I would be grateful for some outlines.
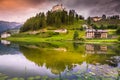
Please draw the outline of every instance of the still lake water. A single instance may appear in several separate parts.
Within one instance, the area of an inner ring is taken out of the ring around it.
[[[8,41],[2,40],[0,44],[0,80],[54,80],[52,79],[59,80],[85,80],[120,80],[120,45],[118,44],[85,44],[68,42],[64,42],[44,43],[36,43],[32,44],[28,43],[13,43]]]

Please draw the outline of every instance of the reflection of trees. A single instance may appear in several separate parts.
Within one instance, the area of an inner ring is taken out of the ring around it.
[[[31,46],[35,46],[41,48],[58,48],[60,46],[57,45],[45,42],[41,42],[43,43],[19,43],[19,45],[24,45],[28,47]]]
[[[74,41],[73,45],[74,49],[78,49],[79,46],[77,42],[76,44]]]
[[[81,64],[81,62],[85,60],[82,59],[85,59],[80,56],[82,55],[69,53],[63,52],[61,54],[61,51],[51,50],[42,49],[30,48],[25,47],[21,46],[20,45],[20,49],[26,57],[28,59],[34,62],[40,66],[43,66],[44,62],[45,63],[47,68],[51,69],[51,71],[55,74],[59,74],[59,73],[64,71],[67,65],[68,67],[69,65],[69,69],[71,67],[72,70],[72,64]]]
[[[88,54],[87,57],[87,61],[86,59],[87,63],[94,64],[98,63],[103,64],[111,64],[105,60],[109,60],[112,56],[115,56],[115,54]]]
[[[116,53],[116,54],[120,55],[120,45],[116,45],[118,46],[114,48],[114,50]]]
[[[40,46],[40,48],[37,44],[37,47],[30,47],[28,44],[27,46],[26,45],[20,46],[20,51],[24,53],[22,54],[26,55],[24,56],[31,61],[35,62],[37,65],[42,66],[45,64],[46,64],[46,67],[52,70],[50,71],[55,74],[59,74],[65,70],[66,69],[66,65],[70,71],[74,66],[72,65],[75,64],[80,64],[85,61],[90,64],[94,64],[98,63],[103,64],[108,64],[110,63],[105,61],[111,58],[111,57],[117,55],[115,54],[86,54],[86,56],[82,56],[85,55],[85,47],[84,45],[80,45],[77,50],[71,49],[71,46],[67,45],[70,47],[68,47],[66,52],[62,51],[55,50],[53,46],[52,49],[50,45],[49,47],[47,45],[43,47]],[[48,48],[50,47],[50,49]]]
[[[73,45],[73,51],[76,53],[84,54],[85,53],[85,49],[84,45],[85,47],[84,43],[80,43],[74,42]]]
[[[79,49],[80,44],[82,47],[84,43],[79,43],[73,42],[73,46],[75,50]]]

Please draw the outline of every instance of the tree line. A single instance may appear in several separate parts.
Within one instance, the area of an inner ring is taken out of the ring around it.
[[[86,24],[93,27],[91,28],[98,29],[118,29],[120,26],[119,21],[120,23],[119,19],[120,21],[120,19],[119,15],[105,16],[107,15],[103,14],[100,21],[95,21],[97,22],[93,21],[92,17],[88,17],[86,21],[88,23]],[[99,25],[98,26],[98,24],[99,24]]]
[[[34,30],[38,30],[44,28],[48,26],[50,26],[58,28],[62,26],[63,25],[72,25],[73,24],[80,19],[84,19],[84,17],[81,17],[83,16],[77,14],[75,11],[76,10],[71,10],[67,11],[63,10],[64,11],[53,11],[55,12],[49,11],[45,14],[46,13],[41,13],[41,12],[34,17],[29,18],[24,24],[22,28],[21,26],[20,32],[24,32],[32,30],[33,31]]]
[[[120,16],[119,15],[115,15],[107,16],[104,14],[102,16],[102,20],[104,20],[109,19],[107,20],[112,19],[118,19],[116,20],[120,19]]]

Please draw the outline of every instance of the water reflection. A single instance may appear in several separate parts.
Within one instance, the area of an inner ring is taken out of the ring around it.
[[[107,46],[108,45],[102,45],[90,44],[86,44],[86,53],[95,54],[95,53],[98,54],[106,54],[108,49]]]
[[[3,41],[1,41],[0,46],[0,55],[3,55],[8,54],[6,55],[10,54],[14,54],[12,55],[17,54],[18,54],[19,50],[19,45],[17,44],[8,44],[10,45],[3,44]],[[7,42],[6,40],[5,42]]]
[[[12,44],[8,46],[1,44],[0,45],[0,73],[2,73],[10,77],[7,78],[20,77],[27,79],[32,76],[48,76],[48,78],[52,78],[71,79],[80,79],[85,80],[89,78],[91,78],[95,80],[96,78],[103,79],[103,78],[112,80],[117,79],[119,79],[120,63],[120,54],[115,52],[120,52],[119,47],[119,45],[110,45],[94,44],[90,44],[70,43],[43,43],[31,44],[21,43],[19,44]]]
[[[1,40],[1,43],[5,45],[10,45],[12,43],[9,41],[5,40]]]

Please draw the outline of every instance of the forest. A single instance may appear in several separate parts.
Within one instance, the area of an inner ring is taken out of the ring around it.
[[[65,26],[70,25],[72,25],[73,24],[80,19],[84,19],[84,17],[80,15],[79,15],[74,11],[76,10],[71,10],[67,11],[63,10],[64,11],[57,11],[51,12],[53,11],[48,11],[46,14],[42,12],[41,12],[37,14],[36,15],[36,16],[29,18],[24,24],[22,28],[21,26],[20,32],[32,31],[37,30],[48,27],[49,26],[51,26],[55,28],[59,28],[63,25],[67,25]]]

